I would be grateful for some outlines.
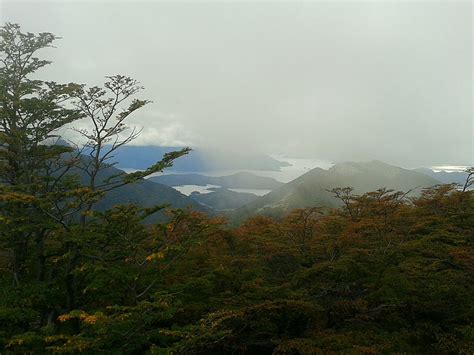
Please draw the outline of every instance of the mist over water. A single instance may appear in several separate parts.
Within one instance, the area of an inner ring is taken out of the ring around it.
[[[433,171],[438,172],[442,171],[449,172],[462,172],[466,170],[470,166],[455,166],[445,165],[443,166],[434,166],[430,167]]]

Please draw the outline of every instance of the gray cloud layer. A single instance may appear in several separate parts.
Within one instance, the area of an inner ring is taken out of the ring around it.
[[[44,53],[56,62],[42,74],[56,80],[99,84],[104,76],[119,73],[129,75],[139,80],[146,88],[143,96],[156,102],[136,117],[136,123],[148,127],[138,144],[190,144],[210,149],[224,146],[235,149],[337,160],[357,160],[378,159],[407,166],[414,165],[473,164],[472,89],[472,19],[471,2],[444,2],[228,3],[118,3],[4,2],[2,21],[19,22],[28,31],[48,31],[63,37],[55,49]]]

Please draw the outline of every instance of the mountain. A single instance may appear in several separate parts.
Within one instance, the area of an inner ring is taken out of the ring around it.
[[[143,207],[150,207],[162,204],[169,204],[174,208],[191,208],[200,211],[210,213],[211,209],[204,206],[195,200],[168,186],[145,180],[140,180],[138,182],[120,187],[107,193],[104,199],[95,205],[96,209],[101,210],[110,209],[113,205],[122,204],[133,203]],[[147,222],[158,219],[154,217]]]
[[[260,214],[278,217],[293,209],[298,208],[315,206],[336,207],[340,205],[338,200],[326,189],[349,186],[354,188],[354,193],[359,194],[375,190],[382,187],[403,191],[437,185],[439,181],[418,172],[397,167],[377,161],[369,162],[350,162],[337,164],[327,170],[316,168],[262,197],[235,211],[231,217],[234,221],[239,221],[253,214]]]
[[[227,176],[215,177],[196,174],[171,174],[158,176],[149,178],[148,180],[170,186],[195,185],[201,186],[212,185],[228,188],[235,188],[258,189],[273,190],[283,185],[284,184],[272,178],[259,176],[248,172],[240,172],[235,174]]]
[[[261,154],[246,154],[242,152],[222,152],[218,155],[214,152],[203,151],[198,149],[192,151],[187,155],[180,158],[173,164],[172,171],[179,172],[196,172],[234,170],[279,171],[281,167],[288,166],[291,164],[279,161],[267,155]],[[115,154],[114,159],[118,166],[125,169],[144,169],[150,166],[162,158],[163,154],[169,152],[182,149],[182,147],[137,146],[136,146],[124,146]]]
[[[250,193],[237,192],[229,190],[225,188],[210,188],[212,192],[208,193],[203,193],[195,192],[191,193],[190,197],[196,201],[217,211],[224,211],[233,210],[239,208],[252,202],[258,198],[258,196],[254,194]]]
[[[122,186],[107,192],[103,199],[94,205],[94,209],[100,211],[106,210],[111,208],[115,205],[133,203],[143,207],[151,207],[156,205],[169,204],[174,208],[184,208],[191,207],[192,209],[204,212],[211,212],[211,209],[203,205],[191,198],[168,186],[143,179],[141,179],[137,182]],[[112,166],[110,166],[100,171],[97,177],[98,183],[103,182],[114,176],[126,174],[125,172]],[[163,218],[163,214],[159,212],[147,218],[146,222],[151,223],[159,220]],[[73,172],[78,175],[82,184],[86,185],[88,181],[87,177],[80,169]],[[111,181],[119,181],[117,177]]]
[[[455,183],[462,185],[466,182],[467,173],[463,171],[452,172],[440,171],[436,172],[428,168],[419,168],[413,170],[422,173],[435,179],[441,182],[446,184]]]

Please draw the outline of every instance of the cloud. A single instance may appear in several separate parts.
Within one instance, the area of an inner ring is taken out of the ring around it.
[[[178,147],[193,146],[193,135],[179,120],[178,116],[174,114],[168,114],[158,111],[150,110],[145,108],[132,114],[127,124],[128,128],[121,134],[122,138],[126,137],[131,133],[133,129],[140,132],[139,136],[129,144],[131,145],[140,146],[153,146]],[[59,133],[68,141],[80,143],[85,143],[84,138],[76,131],[81,129],[91,130],[91,124],[89,118],[85,118],[69,125]]]
[[[377,159],[406,166],[425,165],[473,165],[472,58],[472,4],[468,2],[358,2],[184,3],[180,2],[112,3],[97,2],[75,3],[42,2],[33,4],[6,2],[3,9],[5,21],[19,22],[29,31],[50,31],[63,37],[56,49],[43,52],[55,63],[40,74],[49,79],[86,83],[92,85],[99,84],[104,76],[119,73],[137,78],[147,89],[140,95],[155,102],[134,117],[134,123],[145,128],[137,144],[189,144],[215,151],[250,151],[334,160],[360,160]]]
[[[147,145],[154,146],[182,147],[187,146],[191,146],[193,145],[190,132],[187,132],[185,127],[179,123],[175,122],[158,128],[152,127],[148,127],[143,129],[139,137],[134,141],[133,141],[132,145],[147,146]]]

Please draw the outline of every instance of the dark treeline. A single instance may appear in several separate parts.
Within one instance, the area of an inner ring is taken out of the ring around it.
[[[121,75],[109,77],[103,88],[34,80],[30,76],[50,62],[36,58],[36,51],[50,46],[55,39],[54,35],[22,33],[18,25],[6,24],[0,31],[0,347],[5,354],[49,353],[202,354],[433,353],[473,354],[474,346],[474,194],[471,189],[472,169],[465,186],[441,185],[426,189],[418,197],[407,197],[406,193],[383,189],[358,196],[348,187],[331,190],[344,206],[338,209],[311,208],[296,210],[278,220],[255,215],[237,227],[229,227],[226,220],[190,210],[122,205],[103,212],[93,208],[107,193],[171,166],[174,160],[190,152],[188,148],[167,154],[147,170],[100,179],[101,172],[111,164],[115,151],[137,137],[139,132],[128,128],[126,121],[149,101],[134,98],[142,89],[136,81]],[[75,120],[88,119],[91,128],[77,131],[83,144],[54,144],[60,130]],[[141,223],[151,214],[167,209],[165,222],[150,224]]]

